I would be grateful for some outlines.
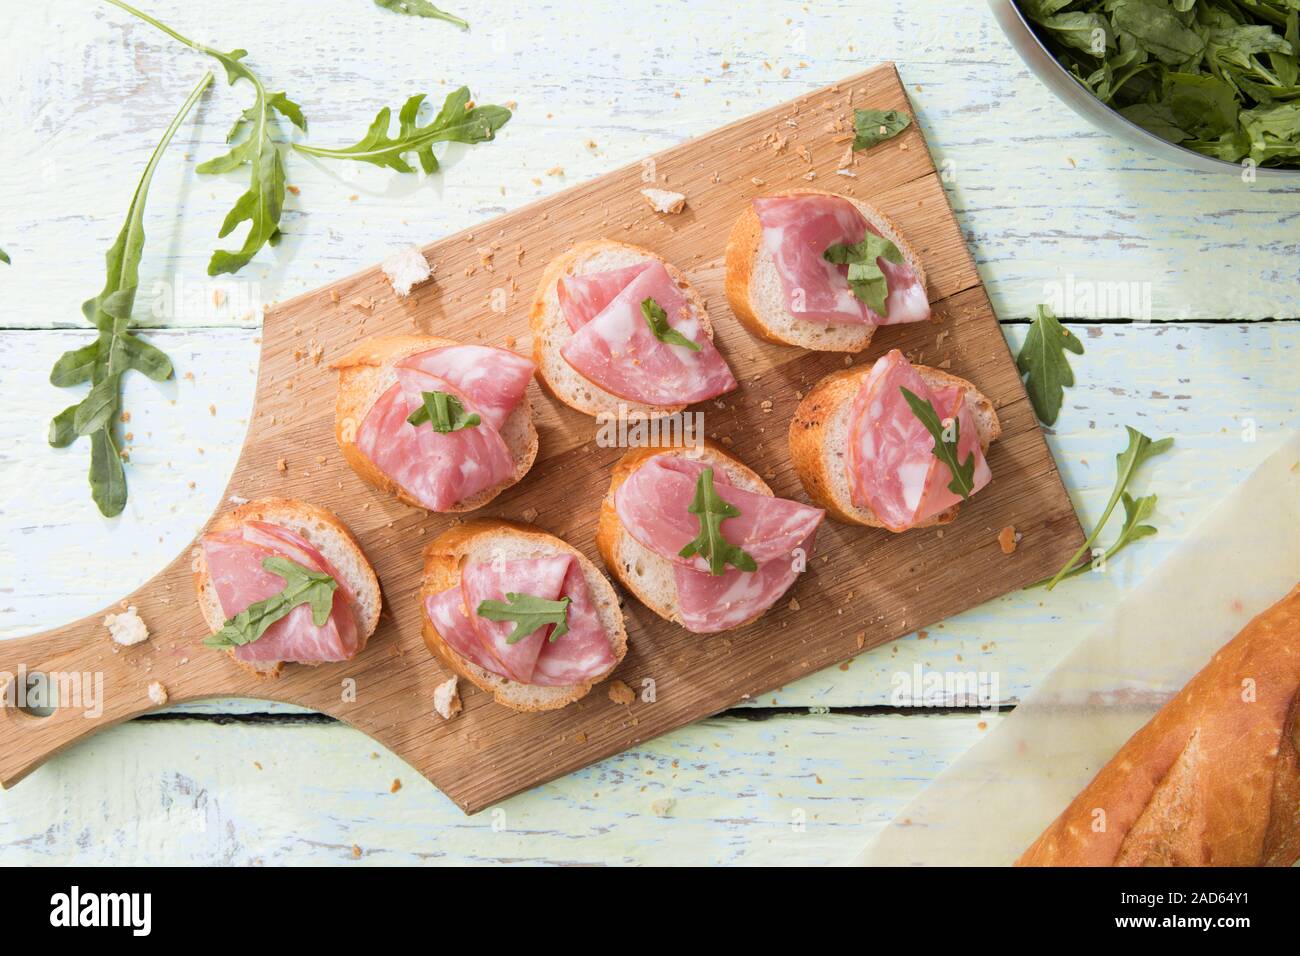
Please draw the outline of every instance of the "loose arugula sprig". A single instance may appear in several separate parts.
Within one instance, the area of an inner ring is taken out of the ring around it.
[[[48,439],[53,447],[66,447],[82,435],[91,437],[90,485],[93,500],[106,518],[120,514],[126,504],[127,490],[121,455],[113,436],[120,405],[120,383],[124,372],[133,369],[158,382],[168,379],[174,370],[170,360],[161,350],[130,333],[132,312],[139,283],[139,268],[145,240],[143,218],[147,195],[155,169],[177,129],[214,78],[209,71],[196,86],[169,125],[150,158],[134,194],[123,227],[106,255],[107,277],[103,291],[82,305],[83,314],[98,330],[97,338],[90,344],[64,353],[54,364],[49,381],[59,388],[91,382],[87,397],[58,414],[51,422]]]
[[[1113,543],[1105,549],[1101,557],[1103,563],[1111,560],[1130,543],[1157,534],[1157,530],[1154,526],[1140,523],[1154,514],[1158,496],[1153,494],[1135,499],[1125,491],[1121,498],[1125,513],[1125,519],[1121,531]],[[1085,558],[1082,562],[1067,570],[1060,580],[1065,580],[1084,573],[1091,569],[1094,563],[1091,559]],[[1045,585],[1052,579],[1046,578],[1029,587]]]
[[[908,115],[895,110],[857,109],[854,113],[855,138],[852,147],[853,151],[862,151],[894,137],[900,133],[910,125],[911,119]]]
[[[423,404],[408,415],[407,422],[416,427],[428,421],[435,432],[446,433],[479,425],[482,420],[477,413],[467,413],[460,401],[450,394],[438,391],[421,392]]]
[[[954,416],[951,420],[952,434],[948,438],[948,431],[931,402],[921,398],[901,385],[900,390],[912,411],[934,439],[933,455],[949,468],[952,478],[947,488],[967,500],[974,490],[973,480],[975,464],[974,452],[969,452],[963,464],[959,459],[960,419]]]
[[[823,252],[823,259],[837,265],[848,265],[848,282],[855,296],[881,318],[887,317],[886,305],[888,294],[887,280],[877,261],[881,257],[894,264],[900,264],[904,261],[900,251],[891,241],[868,231],[861,242],[855,244],[841,243],[829,245]]]
[[[478,616],[494,621],[515,621],[516,626],[507,637],[507,643],[513,645],[541,627],[551,624],[555,625],[548,638],[549,642],[553,642],[568,631],[567,612],[572,598],[564,597],[558,600],[545,600],[532,595],[508,592],[506,596],[507,601],[487,600],[481,601],[476,610]]]
[[[725,573],[725,564],[730,564],[738,570],[752,572],[757,570],[757,565],[753,557],[738,546],[726,541],[721,532],[721,524],[724,519],[739,516],[740,510],[722,499],[715,490],[713,468],[708,466],[699,476],[694,497],[687,510],[698,517],[700,524],[699,535],[678,552],[681,557],[691,557],[698,554],[708,562],[710,574],[719,575]]]
[[[381,8],[406,15],[443,20],[457,25],[464,29],[470,28],[468,22],[454,15],[441,10],[426,0],[374,0],[375,4]]]
[[[1060,570],[1046,584],[1047,590],[1051,590],[1065,577],[1077,572],[1076,564],[1083,555],[1087,554],[1118,503],[1125,500],[1126,523],[1116,544],[1124,544],[1155,533],[1155,529],[1138,523],[1153,512],[1155,504],[1155,496],[1131,500],[1125,493],[1138,468],[1145,462],[1166,451],[1173,445],[1174,439],[1170,437],[1154,441],[1130,426],[1125,426],[1128,436],[1128,444],[1125,450],[1116,456],[1117,468],[1116,484],[1109,501],[1097,525],[1085,541]]]
[[[1066,350],[1078,355],[1085,353],[1082,341],[1065,329],[1046,305],[1039,305],[1017,358],[1017,368],[1025,378],[1026,389],[1037,416],[1045,424],[1052,426],[1058,419],[1064,396],[1064,387],[1075,385],[1073,372],[1065,354]]]
[[[277,594],[254,603],[227,621],[220,630],[203,641],[204,645],[219,648],[245,645],[260,639],[270,627],[302,604],[310,604],[313,622],[316,627],[324,627],[332,610],[334,593],[338,585],[335,579],[327,574],[310,570],[283,557],[268,557],[261,562],[264,569],[284,579],[285,587]]]
[[[414,171],[403,156],[415,152],[425,173],[437,172],[438,164],[431,149],[435,143],[452,142],[474,144],[491,140],[511,117],[511,110],[496,105],[470,106],[470,90],[462,87],[447,96],[437,116],[425,126],[418,126],[417,115],[426,95],[418,94],[409,98],[400,111],[398,136],[389,136],[391,110],[387,107],[381,109],[364,137],[353,146],[333,149],[297,143],[292,147],[300,153],[320,157],[365,162],[407,173]]]
[[[227,173],[249,166],[250,187],[236,202],[221,225],[218,236],[223,239],[245,220],[251,224],[243,245],[238,251],[215,250],[207,269],[209,276],[235,273],[249,262],[263,246],[278,244],[286,186],[283,162],[279,149],[271,137],[275,113],[279,113],[303,131],[307,124],[300,108],[282,92],[268,93],[260,77],[241,61],[249,54],[243,48],[224,52],[189,39],[152,17],[120,0],[106,1],[153,26],[191,49],[214,58],[224,66],[230,86],[245,79],[254,89],[254,103],[239,116],[227,137],[227,143],[233,143],[243,132],[247,135],[225,155],[200,164],[196,171],[206,174]]]
[[[696,352],[702,351],[701,346],[677,330],[670,326],[666,312],[653,297],[647,297],[640,305],[641,312],[653,335],[660,341],[668,344],[686,347]]]
[[[2,261],[6,264],[11,264],[10,257],[4,249],[0,248],[0,261]]]
[[[1081,85],[1132,121],[1163,138],[1211,156],[1237,163],[1248,157],[1258,165],[1300,167],[1300,15],[1293,0],[1105,0],[1017,0],[1046,46]]]

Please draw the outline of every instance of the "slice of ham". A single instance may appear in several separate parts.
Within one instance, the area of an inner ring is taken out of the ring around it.
[[[477,345],[454,345],[408,356],[397,363],[399,369],[414,369],[442,379],[464,395],[484,420],[500,431],[510,415],[523,399],[535,368],[531,360],[506,349]]]
[[[678,564],[708,572],[708,562],[698,555],[686,559],[678,553],[699,534],[699,518],[687,510],[693,499],[700,474],[708,467],[704,462],[665,453],[651,458],[624,480],[615,493],[615,507],[624,529],[643,545]],[[739,546],[760,563],[790,554],[817,527],[823,516],[823,511],[794,501],[750,492],[729,484],[721,470],[714,469],[714,486],[720,498],[739,509],[739,516],[724,519],[721,526],[726,541]]]
[[[284,579],[261,566],[266,558],[282,556],[312,571],[330,574],[340,585],[335,591],[330,616],[322,627],[315,626],[309,604],[298,605],[289,614],[272,624],[257,641],[233,648],[235,659],[248,662],[327,662],[351,659],[362,646],[351,595],[337,573],[311,544],[291,530],[264,522],[253,522],[234,529],[208,533],[200,540],[209,574],[227,621],[256,602],[278,595],[285,587]]]
[[[397,383],[384,392],[368,413],[356,435],[357,449],[423,506],[433,511],[445,511],[457,503],[508,479],[515,471],[513,457],[499,430],[523,398],[534,367],[531,361],[506,350],[482,346],[468,345],[444,347],[410,356],[397,363]],[[455,396],[467,412],[479,414],[480,424],[441,434],[428,424],[412,425],[405,419],[422,404],[422,392],[441,391]]]
[[[830,245],[861,242],[867,231],[880,235],[852,203],[842,197],[817,194],[797,194],[754,199],[754,208],[762,227],[762,249],[772,257],[786,297],[787,309],[796,316],[812,322],[831,325],[880,325],[929,320],[930,306],[916,271],[906,263],[896,264],[882,258],[876,259],[887,282],[886,316],[880,316],[854,295],[847,279],[848,265],[836,265],[826,261],[823,254]]]
[[[495,569],[491,562],[471,564],[462,569],[462,584],[426,598],[425,611],[438,633],[454,651],[488,671],[510,679],[541,686],[567,686],[586,682],[608,671],[616,660],[579,562],[570,555],[556,555],[543,558],[501,562]],[[473,613],[479,600],[503,600],[509,590],[551,600],[570,597],[567,613],[568,631],[552,642],[549,638],[553,625],[542,628],[513,645],[504,643],[515,623],[486,621]]]
[[[962,498],[946,488],[952,477],[948,467],[933,455],[934,440],[909,406],[900,389],[905,388],[933,404],[942,421],[956,415],[960,424],[959,459],[964,461],[968,454],[975,454],[974,491],[982,489],[992,477],[980,446],[974,419],[960,387],[946,387],[933,392],[899,350],[892,350],[876,362],[854,399],[849,426],[849,452],[847,457],[852,501],[856,506],[870,508],[890,531],[905,531],[943,511]]]
[[[647,261],[623,268],[577,276],[563,276],[557,284],[557,296],[565,318],[571,330],[575,331],[606,308],[613,299],[638,275],[650,266],[651,262]]]
[[[667,454],[652,456],[623,481],[615,493],[615,507],[625,531],[648,550],[673,563],[679,613],[684,627],[696,633],[712,633],[733,627],[766,611],[789,589],[809,560],[816,531],[825,512],[794,501],[746,491],[730,484],[721,470],[714,468],[714,487],[720,498],[740,509],[741,515],[724,519],[720,527],[726,542],[740,546],[754,558],[758,568],[752,573],[727,565],[722,575],[712,575],[702,557],[682,558],[679,550],[699,533],[699,518],[689,512],[699,475],[708,464]]]
[[[680,566],[673,568],[682,625],[694,633],[714,633],[731,628],[764,612],[785,594],[803,569],[812,550],[816,529],[798,544],[801,554],[790,553],[762,563],[755,572],[743,572],[729,566],[721,576]]]
[[[561,347],[561,357],[581,375],[615,396],[639,403],[664,406],[693,403],[718,396],[736,387],[737,383],[728,366],[705,331],[702,321],[661,262],[651,262],[622,288],[600,312],[581,325]],[[669,325],[701,348],[697,352],[685,346],[662,343],[653,333],[642,312],[640,303],[652,297],[666,313]]]

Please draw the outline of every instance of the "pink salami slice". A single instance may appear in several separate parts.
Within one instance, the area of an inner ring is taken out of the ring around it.
[[[505,349],[478,345],[454,345],[440,348],[406,357],[397,363],[399,369],[414,369],[443,380],[453,386],[485,421],[499,431],[524,397],[535,367],[531,360]]]
[[[899,350],[892,350],[876,362],[854,399],[849,426],[848,466],[852,501],[859,507],[870,508],[890,531],[904,531],[945,509],[959,498],[946,490],[952,478],[947,466],[933,456],[934,439],[912,411],[901,391],[902,387],[933,403],[942,420],[957,412],[961,423],[960,448],[963,457],[969,451],[976,455],[975,488],[976,492],[992,478],[980,448],[974,422],[960,389],[941,389],[939,401]]]
[[[704,462],[668,454],[651,457],[626,478],[615,493],[615,508],[626,531],[641,544],[668,560],[707,572],[709,563],[699,556],[684,558],[678,553],[699,534],[699,518],[687,510],[695,495],[699,475],[708,467]],[[720,498],[740,510],[739,516],[724,519],[721,526],[724,539],[748,552],[758,563],[787,555],[817,527],[824,514],[821,510],[794,501],[746,491],[728,484],[722,470],[714,469],[714,486]]]
[[[565,318],[571,330],[575,331],[606,308],[613,299],[638,275],[652,264],[648,261],[622,268],[578,276],[563,276],[557,284],[557,297]]]
[[[598,611],[579,562],[571,557],[560,595],[571,599],[567,612],[568,631],[553,641],[548,639],[541,647],[532,677],[532,683],[547,686],[566,686],[586,682],[607,672],[614,664],[616,659],[608,636],[601,623]]]
[[[517,625],[512,621],[494,621],[478,616],[477,610],[481,602],[488,600],[506,601],[508,593],[526,594],[545,600],[556,600],[560,597],[571,559],[569,555],[561,554],[532,559],[477,561],[466,565],[461,571],[461,587],[465,606],[483,647],[498,663],[498,670],[515,681],[531,683],[539,654],[552,626],[541,627],[512,644],[507,640]]]
[[[678,565],[674,570],[682,626],[695,633],[715,633],[735,626],[766,611],[786,593],[804,568],[811,555],[815,533],[815,529],[789,553],[763,562],[755,572],[743,572],[729,566],[723,574],[718,576]]]
[[[661,263],[652,262],[620,291],[601,312],[579,327],[559,349],[564,360],[584,377],[614,395],[635,402],[652,405],[688,404],[715,397],[736,387],[736,380],[704,329],[703,322]],[[669,326],[699,346],[699,351],[658,340],[642,313],[641,303],[652,297],[665,312]]]
[[[263,560],[270,557],[284,557],[312,571],[328,573],[340,580],[311,546],[290,530],[258,522],[249,535],[249,526],[205,534],[201,541],[208,572],[227,620],[256,603],[280,593],[285,587],[284,579],[262,567]],[[272,624],[258,640],[232,649],[236,659],[249,662],[323,662],[347,660],[354,656],[361,646],[356,620],[345,586],[335,589],[331,613],[323,627],[315,626],[309,604],[298,605],[289,614]]]
[[[754,208],[762,227],[763,250],[773,257],[790,313],[811,322],[832,325],[879,325],[929,320],[931,307],[915,270],[909,265],[877,260],[887,282],[886,317],[881,317],[855,296],[847,280],[848,267],[827,262],[823,254],[830,245],[861,242],[868,229],[879,235],[852,203],[841,197],[816,194],[797,194],[754,199]]]
[[[487,671],[506,677],[500,664],[490,655],[480,641],[478,634],[465,612],[462,591],[458,585],[425,598],[425,612],[439,635],[456,653]]]

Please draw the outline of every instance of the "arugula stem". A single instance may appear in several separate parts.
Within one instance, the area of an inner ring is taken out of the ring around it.
[[[123,10],[163,32],[179,42],[199,52],[210,53],[210,49],[204,45],[191,40],[149,15],[120,0],[106,0],[104,1]]]

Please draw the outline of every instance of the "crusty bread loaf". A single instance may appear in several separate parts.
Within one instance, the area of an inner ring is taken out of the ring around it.
[[[428,544],[424,554],[424,574],[419,596],[424,641],[431,652],[447,667],[493,696],[498,703],[517,711],[541,711],[561,708],[585,696],[597,684],[609,676],[626,655],[628,640],[618,597],[611,584],[588,558],[568,543],[529,524],[499,519],[474,519],[452,527]],[[470,560],[490,561],[499,557],[509,560],[543,557],[565,552],[577,558],[616,659],[608,671],[580,684],[564,686],[544,686],[520,683],[484,669],[458,654],[438,633],[424,610],[424,599],[460,584],[461,568]]]
[[[871,371],[872,365],[863,365],[831,374],[820,381],[805,397],[797,408],[789,428],[789,449],[796,472],[810,498],[836,519],[844,522],[876,527],[884,526],[870,508],[856,506],[852,500],[848,465],[849,426],[854,398]],[[991,442],[1000,436],[1001,428],[992,402],[969,382],[939,369],[918,365],[915,369],[930,388],[958,386],[965,390],[979,436],[981,448],[986,452]],[[924,527],[951,522],[956,516],[959,505],[955,505],[917,526]]]
[[[298,534],[308,541],[342,577],[347,587],[357,598],[356,612],[360,652],[378,625],[382,602],[378,579],[358,543],[343,523],[330,511],[293,499],[276,498],[250,501],[219,517],[207,531],[214,532],[233,530],[248,521],[259,521],[280,526]],[[200,610],[212,634],[219,631],[227,619],[212,581],[201,544],[192,550],[192,566]],[[259,676],[278,676],[285,662],[248,662],[235,659],[231,647],[229,651],[239,665]]]
[[[330,366],[339,372],[336,408],[335,435],[345,460],[367,482],[397,497],[407,504],[420,508],[424,506],[375,465],[354,443],[361,424],[377,400],[397,381],[396,363],[407,356],[438,348],[462,344],[452,340],[424,335],[403,335],[366,340]],[[446,510],[451,513],[467,512],[486,505],[507,488],[521,480],[531,467],[538,453],[538,436],[532,420],[531,402],[526,395],[506,420],[501,434],[513,458],[514,474],[497,485],[460,501]]]
[[[700,318],[703,331],[712,339],[713,328],[703,299],[680,271],[657,254],[638,246],[606,239],[583,241],[550,262],[543,274],[530,313],[533,356],[540,380],[548,392],[573,409],[591,416],[605,415],[618,416],[621,408],[628,418],[652,418],[681,412],[687,405],[656,406],[643,404],[614,395],[584,377],[565,361],[560,351],[572,334],[559,302],[557,288],[561,277],[584,275],[628,267],[650,260],[661,262]]]
[[[798,317],[788,310],[786,296],[772,254],[763,248],[761,224],[751,202],[732,227],[726,248],[726,296],[733,312],[751,332],[767,340],[817,351],[860,352],[869,346],[875,329],[873,325],[828,325]],[[862,200],[817,189],[789,189],[771,195],[817,194],[838,196],[854,204],[871,225],[896,246],[904,259],[916,272],[922,288],[926,287],[926,277],[918,256],[889,217]]]
[[[1016,862],[1020,866],[1292,866],[1300,857],[1300,588],[1298,584],[1286,597],[1250,621],[1150,722],[1132,736],[1095,778]]]
[[[646,461],[659,454],[690,455],[691,449],[681,446],[636,448],[627,452],[614,468],[609,488],[602,502],[598,523],[596,542],[606,567],[638,600],[661,617],[678,624],[682,623],[675,580],[673,563],[635,540],[623,527],[615,506],[615,494],[624,481]],[[711,441],[706,441],[695,458],[711,466],[734,486],[754,493],[770,496],[774,494],[759,475]],[[734,626],[742,627],[761,617],[764,611]]]

